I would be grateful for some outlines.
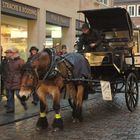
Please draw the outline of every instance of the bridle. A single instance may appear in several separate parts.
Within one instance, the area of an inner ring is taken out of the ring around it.
[[[22,76],[26,75],[26,77],[27,75],[30,80],[32,78],[33,83],[28,85],[25,85],[29,82],[23,82],[25,83],[20,86],[22,87],[26,87],[32,89],[34,91],[37,85],[39,78],[38,79],[38,74],[35,69],[34,69],[30,67],[31,68],[25,68],[23,71],[23,72]]]

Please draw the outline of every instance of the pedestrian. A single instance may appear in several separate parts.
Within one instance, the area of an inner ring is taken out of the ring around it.
[[[5,56],[1,56],[1,96],[5,95],[4,94],[5,86],[4,87],[4,82],[6,79],[6,75],[8,63],[12,54],[11,52],[10,54],[10,50],[8,50],[5,52]],[[3,106],[7,107],[7,103]],[[8,97],[6,93],[7,100],[8,102]]]
[[[29,51],[30,54],[28,60],[26,61],[30,61],[30,58],[31,60],[33,56],[37,54],[39,50],[36,46],[32,46]]]
[[[32,58],[33,56],[37,54],[39,50],[36,46],[32,46],[29,51],[30,53],[30,55],[27,61],[28,63]],[[34,91],[32,95],[33,97],[32,105],[33,104],[36,106],[38,103],[39,99],[37,93]]]
[[[55,46],[52,47],[55,49],[56,53],[57,56],[61,56],[63,54],[61,48],[60,44],[58,43],[57,42]]]
[[[6,55],[9,53],[9,57],[7,61],[7,62],[4,67],[5,71],[5,79],[4,84],[5,86],[8,99],[7,104],[7,111],[5,112],[10,113],[14,113],[15,111],[15,103],[14,94],[16,94],[18,98],[20,86],[21,72],[22,67],[24,63],[24,60],[20,58],[20,56],[18,51],[19,50],[13,47],[12,47],[10,48],[9,49],[5,51]],[[22,106],[23,104],[24,109],[27,109],[27,107],[26,103],[21,101]]]
[[[1,84],[0,95],[2,96],[4,93],[4,78],[3,80],[4,73],[3,66],[3,62],[5,59],[6,58],[2,55],[3,49],[1,45],[0,47],[0,51],[1,57],[0,70],[1,80]]]
[[[62,54],[66,54],[67,52],[67,47],[64,43],[61,47],[62,49]]]
[[[82,26],[81,31],[82,29],[82,33],[79,38],[79,41],[77,42],[78,52],[84,52],[97,51],[99,44],[100,46],[101,41],[101,37],[100,33],[96,30],[95,29],[91,29],[87,23],[84,23]]]

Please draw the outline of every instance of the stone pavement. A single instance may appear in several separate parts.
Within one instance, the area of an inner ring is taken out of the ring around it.
[[[64,119],[64,130],[62,131],[53,132],[52,129],[51,124],[53,120],[54,113],[49,111],[48,118],[49,125],[48,129],[39,132],[35,130],[36,120],[37,122],[38,117],[35,117],[7,125],[3,126],[0,127],[0,140],[25,140],[23,139],[30,140],[140,140],[140,104],[138,107],[133,113],[129,112],[125,104],[124,96],[123,94],[119,94],[115,97],[114,102],[107,102],[102,100],[101,95],[102,94],[97,94],[93,95],[90,96],[92,96],[92,100],[85,101],[83,107],[83,113],[84,121],[81,123],[72,123],[71,112],[71,111],[70,107],[63,108],[61,112],[62,115]]]
[[[15,95],[15,113],[8,113],[7,115],[6,110],[7,109],[3,106],[6,104],[6,97],[3,97],[1,102],[0,103],[0,126],[14,122],[15,122],[25,119],[35,116],[37,116],[39,112],[39,102],[37,106],[36,106],[31,103],[32,102],[32,98],[31,96],[27,102],[28,108],[29,109],[25,111],[19,101],[16,97]],[[49,97],[47,100],[48,100],[48,104],[49,110],[52,110],[52,101]],[[68,106],[68,101],[63,99],[62,100],[61,104],[62,108],[64,106]]]

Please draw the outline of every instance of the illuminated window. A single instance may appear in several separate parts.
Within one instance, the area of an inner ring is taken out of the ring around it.
[[[1,44],[3,48],[3,52],[10,47],[13,46],[19,50],[21,58],[25,59],[26,61],[27,57],[27,43],[28,33],[27,24],[27,20],[14,17],[5,15],[2,15],[1,26]],[[3,55],[5,55],[4,52]]]

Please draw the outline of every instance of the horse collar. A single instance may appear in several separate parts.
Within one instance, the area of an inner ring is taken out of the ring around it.
[[[43,80],[48,79],[54,78],[58,73],[59,72],[55,69],[56,65],[55,52],[55,50],[51,48],[48,49],[48,48],[43,51],[45,51],[50,55],[51,61],[50,66],[48,70],[43,78]]]

